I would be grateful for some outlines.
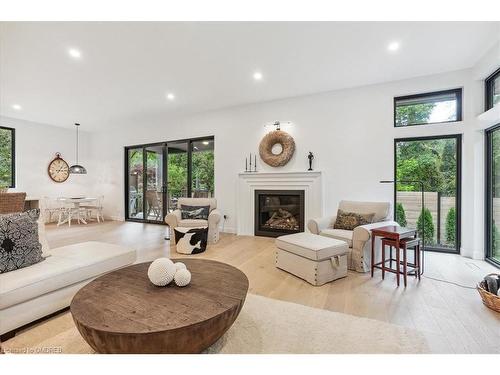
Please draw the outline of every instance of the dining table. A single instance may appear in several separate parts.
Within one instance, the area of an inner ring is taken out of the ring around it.
[[[57,199],[57,200],[62,203],[69,204],[73,204],[73,208],[75,212],[76,210],[77,216],[77,220],[79,223],[82,222],[85,224],[87,224],[85,217],[81,217],[81,213],[80,206],[83,204],[90,204],[97,201],[99,199],[92,197],[61,197]],[[69,221],[70,216],[68,214],[68,217],[63,221],[59,224],[63,224]]]

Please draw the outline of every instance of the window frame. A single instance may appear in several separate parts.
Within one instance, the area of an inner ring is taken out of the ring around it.
[[[500,79],[500,68],[498,68],[498,69],[485,79],[485,111],[487,111],[492,108],[493,108],[493,83],[494,83],[496,79]]]
[[[492,257],[492,217],[493,213],[492,186],[492,158],[493,154],[492,145],[492,136],[495,131],[500,131],[500,123],[495,125],[494,125],[485,130],[485,233],[484,231],[485,239],[484,243],[485,245],[485,260],[494,265],[500,268],[500,262],[496,260]]]
[[[456,139],[456,159],[457,169],[455,179],[456,177],[456,208],[455,249],[449,249],[433,246],[423,246],[424,251],[428,251],[442,253],[461,254],[462,226],[462,157],[463,139],[462,134],[446,134],[444,135],[422,136],[412,137],[394,138],[393,159],[393,167],[394,171],[393,178],[394,183],[393,184],[393,217],[395,221],[396,215],[397,191],[397,146],[398,142],[424,141],[446,139]]]
[[[463,121],[463,116],[462,112],[463,104],[463,88],[454,88],[456,89],[451,89],[429,92],[409,95],[394,97],[393,102],[393,128],[404,128],[412,126],[416,126],[438,124],[450,123],[459,122]],[[414,123],[406,125],[397,125],[396,118],[396,110],[397,106],[396,105],[399,100],[403,100],[423,98],[429,97],[437,95],[449,94],[451,93],[455,94],[457,99],[457,116],[456,120],[433,122]]]
[[[10,186],[7,187],[11,188],[15,188],[16,180],[15,170],[16,162],[15,155],[16,157],[15,142],[15,128],[12,128],[0,125],[0,129],[9,130],[11,133],[11,161],[12,159],[11,168],[11,182]]]

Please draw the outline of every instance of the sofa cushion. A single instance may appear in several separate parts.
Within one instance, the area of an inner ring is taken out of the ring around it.
[[[6,273],[36,264],[43,261],[42,252],[42,246],[39,241],[38,228],[39,210],[35,209],[26,212],[5,214],[0,215],[0,274]]]
[[[196,219],[186,219],[178,221],[178,226],[181,227],[186,227],[190,228],[197,227],[208,227],[208,220]]]
[[[347,242],[348,246],[352,249],[352,245],[353,231],[340,229],[325,229],[320,232],[321,237],[322,236],[323,236]]]
[[[116,245],[99,242],[86,242],[54,249],[50,251],[51,255],[44,261],[31,266],[0,275],[0,310],[39,296],[103,274],[112,270],[132,264],[136,258],[135,250]]]
[[[288,251],[297,255],[317,261],[327,259],[337,255],[342,255],[348,253],[348,247],[346,242],[309,233],[302,232],[278,237],[275,241],[276,246],[280,249]]]

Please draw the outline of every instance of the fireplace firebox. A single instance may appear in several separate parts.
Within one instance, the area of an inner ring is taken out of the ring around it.
[[[259,236],[276,237],[285,234],[295,233],[304,231],[304,190],[255,190],[255,235]]]

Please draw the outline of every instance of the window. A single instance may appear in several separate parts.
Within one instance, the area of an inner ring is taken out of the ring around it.
[[[15,187],[15,129],[0,126],[0,187],[8,187],[12,188]]]
[[[489,77],[485,80],[486,86],[486,111],[492,108],[496,105],[500,103],[500,69],[499,69]]]
[[[398,127],[451,122],[462,121],[462,89],[450,90],[428,93],[398,97],[394,97],[394,126]]]
[[[177,208],[178,199],[182,197],[214,197],[214,137],[208,137],[126,147],[125,156],[126,216],[127,220],[163,223],[164,216]]]
[[[432,137],[395,139],[395,182],[395,219],[400,225],[418,229],[419,237],[424,239],[425,250],[452,252],[458,253],[460,248],[460,236],[461,160],[461,135],[448,135]],[[424,210],[422,210],[422,184],[424,192]]]
[[[500,266],[500,124],[496,125],[486,131],[486,211],[486,258]]]

